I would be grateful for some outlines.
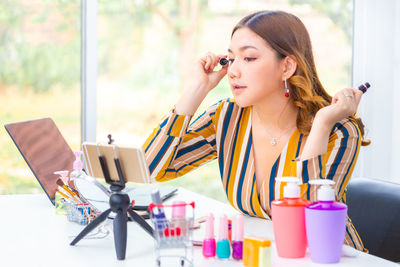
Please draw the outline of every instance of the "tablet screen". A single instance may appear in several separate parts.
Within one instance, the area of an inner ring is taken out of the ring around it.
[[[125,182],[144,183],[151,183],[149,169],[146,163],[144,153],[141,147],[130,147],[118,145],[98,144],[85,142],[87,143],[83,143],[83,150],[89,175],[96,178],[105,179],[100,160],[100,156],[103,158],[108,172],[112,181],[119,182],[119,175],[116,167],[115,158],[118,158],[120,164],[123,177]]]

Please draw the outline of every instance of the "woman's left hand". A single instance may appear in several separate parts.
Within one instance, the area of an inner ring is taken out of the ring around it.
[[[354,88],[345,88],[340,91],[332,98],[332,102],[330,105],[320,109],[316,114],[315,119],[323,120],[327,125],[332,126],[337,122],[352,115],[356,113],[359,104],[363,93],[361,90]]]

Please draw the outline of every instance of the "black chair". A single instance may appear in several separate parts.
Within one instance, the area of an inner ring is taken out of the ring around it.
[[[391,183],[373,179],[359,178],[352,178],[348,185],[346,197],[348,208],[348,214],[351,219],[363,242],[365,247],[368,249],[370,254],[389,260],[396,262],[400,262],[400,184]]]

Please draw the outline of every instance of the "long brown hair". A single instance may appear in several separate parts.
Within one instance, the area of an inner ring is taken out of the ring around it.
[[[279,59],[283,59],[289,56],[294,56],[297,63],[297,68],[294,74],[288,79],[290,94],[296,106],[299,110],[296,122],[298,130],[306,135],[310,132],[313,120],[318,110],[331,104],[332,98],[325,90],[320,81],[315,66],[310,38],[306,28],[299,18],[294,15],[281,11],[259,11],[244,17],[234,28],[232,32],[232,37],[237,29],[244,27],[248,28],[257,34],[265,40],[271,48],[275,50]],[[356,118],[355,114],[349,118],[356,121],[363,138],[364,136],[364,125],[360,118]],[[370,140],[362,140],[362,145],[370,145]]]

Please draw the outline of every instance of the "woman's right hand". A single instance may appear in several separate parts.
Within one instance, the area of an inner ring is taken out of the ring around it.
[[[227,74],[228,64],[224,66],[218,71],[214,71],[215,67],[219,64],[219,60],[227,55],[216,55],[210,52],[208,52],[196,62],[193,72],[194,78],[194,82],[207,93],[216,87],[222,78]]]
[[[222,78],[226,75],[228,67],[227,68],[227,64],[218,71],[213,71],[219,62],[220,58],[225,57],[225,55],[216,55],[209,52],[198,60],[195,64],[194,69],[192,75],[193,75],[192,84],[185,89],[175,106],[175,110],[177,114],[188,115],[193,115],[196,111],[199,106],[208,93],[210,91],[215,88]]]

